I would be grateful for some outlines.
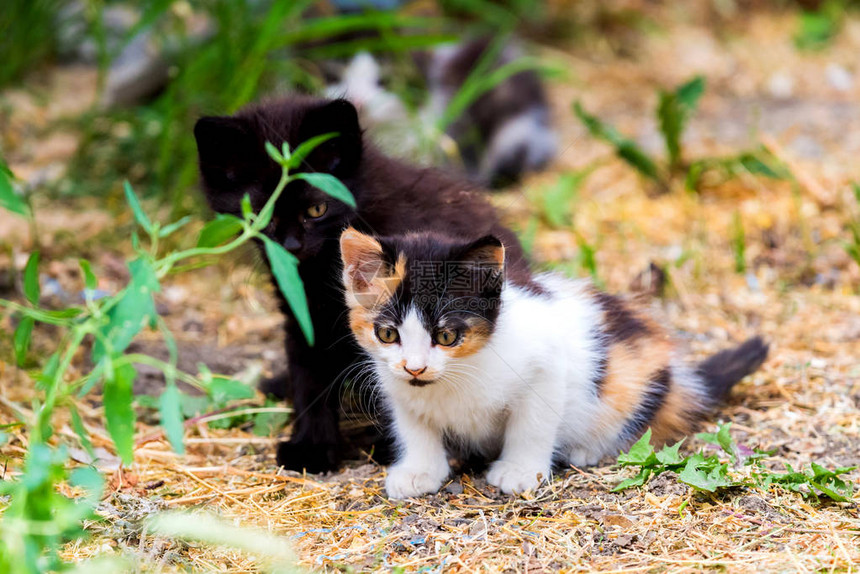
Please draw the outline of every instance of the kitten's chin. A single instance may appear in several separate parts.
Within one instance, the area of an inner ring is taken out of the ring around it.
[[[409,384],[414,387],[424,387],[431,384],[436,381],[432,379],[423,379],[413,378],[408,380]]]

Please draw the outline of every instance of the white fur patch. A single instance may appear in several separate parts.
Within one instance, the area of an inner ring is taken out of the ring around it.
[[[482,453],[502,453],[488,471],[488,481],[506,492],[518,492],[537,486],[540,480],[549,478],[554,455],[564,457],[574,465],[593,465],[606,455],[618,453],[620,428],[608,428],[605,421],[611,414],[596,392],[594,382],[601,374],[601,358],[606,346],[598,329],[604,313],[593,298],[588,281],[574,281],[551,273],[536,278],[546,292],[538,295],[509,284],[502,290],[502,305],[496,328],[485,347],[470,356],[454,358],[430,344],[430,336],[413,309],[399,328],[402,345],[387,345],[380,349],[369,349],[374,356],[379,385],[392,413],[401,456],[389,472],[388,492],[391,497],[413,496],[438,489],[449,472],[443,440],[452,438]],[[701,383],[688,367],[672,365],[678,381],[694,402],[701,394]],[[411,367],[427,366],[434,382],[421,387],[409,384],[410,377],[403,369],[404,360]]]
[[[480,174],[483,179],[489,179],[501,170],[504,165],[520,154],[526,154],[522,165],[524,171],[534,171],[543,167],[553,159],[557,150],[557,137],[549,125],[547,109],[535,107],[509,120],[500,127],[493,136],[481,161]]]

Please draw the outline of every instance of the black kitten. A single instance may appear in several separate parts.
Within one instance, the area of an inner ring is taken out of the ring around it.
[[[348,225],[368,234],[392,235],[421,230],[434,230],[467,240],[495,234],[505,245],[508,280],[527,286],[531,284],[528,266],[515,234],[501,225],[494,209],[486,200],[482,192],[435,169],[416,168],[384,156],[363,138],[355,108],[346,101],[296,96],[245,109],[232,117],[202,117],[195,127],[203,185],[210,205],[218,212],[240,215],[240,199],[247,193],[255,210],[260,210],[274,189],[282,173],[263,147],[267,140],[278,146],[285,140],[292,149],[313,136],[337,131],[339,135],[318,147],[306,160],[302,170],[332,173],[352,191],[358,205],[355,210],[301,181],[290,184],[280,198],[267,234],[298,257],[316,337],[315,346],[308,346],[283,297],[279,303],[286,318],[288,375],[273,379],[265,390],[292,400],[295,414],[291,439],[278,445],[278,464],[290,469],[319,472],[339,467],[343,443],[338,425],[341,388],[345,374],[361,357],[361,352],[351,339],[340,277],[341,268],[338,238]]]

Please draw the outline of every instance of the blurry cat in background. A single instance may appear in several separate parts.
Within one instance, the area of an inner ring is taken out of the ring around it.
[[[684,361],[663,327],[621,298],[598,291],[590,282],[548,273],[529,278],[521,273],[506,275],[505,246],[492,234],[472,241],[430,232],[376,238],[349,228],[340,239],[349,324],[356,342],[371,356],[377,386],[391,417],[400,456],[387,473],[386,490],[390,498],[405,498],[439,490],[450,473],[449,454],[480,455],[492,461],[486,480],[506,493],[523,492],[549,478],[553,463],[588,467],[630,445],[650,427],[655,440],[665,442],[690,433],[742,378],[756,370],[767,356],[768,346],[757,336],[694,365]]]
[[[515,182],[525,173],[542,169],[553,159],[557,148],[556,136],[550,125],[550,114],[541,80],[535,71],[523,71],[507,78],[479,97],[447,128],[447,136],[452,138],[469,176],[478,183],[497,187]],[[475,67],[490,47],[490,38],[482,38],[459,44],[444,46],[430,52],[416,54],[415,58],[427,84],[429,95],[428,101],[417,114],[412,114],[397,96],[383,88],[380,65],[371,55],[364,53],[357,54],[343,72],[339,83],[330,86],[325,90],[328,97],[344,97],[358,107],[364,125],[369,126],[378,145],[387,152],[427,163],[438,162],[444,158],[429,151],[426,141],[434,137],[433,130],[453,98],[466,82]],[[520,49],[515,45],[507,45],[489,70],[493,70],[520,57]]]
[[[457,143],[467,168],[472,176],[483,184],[497,187],[517,181],[526,172],[541,170],[553,159],[557,151],[557,137],[550,124],[550,112],[545,92],[539,75],[533,70],[526,70],[510,76],[479,97],[466,110],[448,129],[448,133]],[[484,37],[453,45],[440,47],[429,54],[422,66],[430,94],[429,109],[432,116],[440,115],[490,48],[492,38]],[[508,43],[502,50],[490,70],[496,69],[521,57],[521,49],[514,43]]]

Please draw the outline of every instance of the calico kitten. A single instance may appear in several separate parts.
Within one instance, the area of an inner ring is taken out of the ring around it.
[[[255,210],[262,208],[280,179],[281,169],[264,151],[266,140],[278,147],[286,140],[292,149],[313,136],[333,132],[340,134],[313,151],[302,166],[304,170],[330,173],[340,178],[355,196],[357,210],[300,181],[291,183],[279,199],[272,222],[265,232],[293,253],[300,261],[299,270],[306,292],[316,338],[315,346],[308,346],[283,297],[279,304],[286,317],[288,373],[268,381],[264,390],[292,400],[295,413],[290,440],[278,446],[278,462],[286,468],[319,473],[339,466],[342,442],[338,424],[343,374],[360,360],[359,351],[351,340],[342,288],[338,280],[340,272],[339,236],[344,228],[351,225],[364,232],[390,235],[431,228],[470,240],[490,233],[502,239],[507,249],[506,265],[513,280],[526,285],[531,279],[517,236],[502,226],[484,193],[438,170],[417,168],[386,157],[364,139],[355,107],[347,101],[295,96],[248,108],[231,117],[203,117],[194,128],[205,195],[214,211],[239,215],[241,198],[247,193]]]
[[[465,163],[473,176],[483,184],[498,187],[518,180],[525,172],[541,170],[556,155],[557,138],[550,124],[550,112],[541,79],[535,71],[528,70],[514,74],[480,96],[449,128],[448,133],[457,143]],[[438,118],[459,90],[490,47],[490,37],[483,37],[459,44],[444,46],[417,58],[419,66],[424,73],[430,94],[430,100],[425,113]],[[496,69],[520,57],[520,49],[514,44],[508,44],[501,52],[491,69]]]
[[[553,461],[578,466],[592,465],[630,445],[650,426],[657,442],[687,435],[739,380],[759,367],[769,348],[758,336],[695,365],[683,362],[665,330],[653,320],[618,297],[600,292],[588,282],[546,273],[535,278],[536,289],[506,277],[506,250],[503,242],[491,235],[471,241],[432,233],[417,233],[394,238],[375,238],[350,228],[341,235],[343,276],[353,336],[372,358],[379,387],[392,417],[401,455],[388,472],[385,488],[390,498],[405,498],[438,490],[449,475],[448,447],[474,452],[494,459],[486,479],[505,493],[526,491],[549,477]]]

